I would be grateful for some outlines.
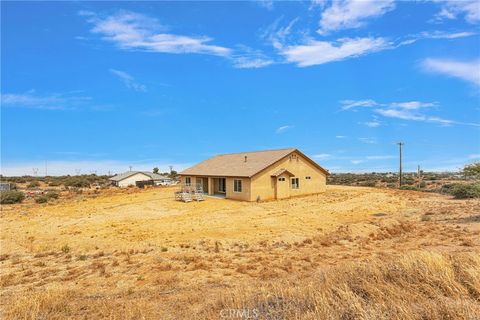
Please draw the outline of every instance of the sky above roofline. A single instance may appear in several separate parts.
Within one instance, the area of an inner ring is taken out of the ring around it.
[[[167,172],[171,164],[178,172],[215,154],[295,147],[332,172],[396,171],[398,163],[398,141],[404,142],[404,166],[407,171],[415,171],[418,164],[426,171],[456,171],[465,164],[480,160],[480,5],[475,1],[436,1],[412,2],[343,0],[339,1],[285,2],[266,1],[218,2],[1,2],[1,36],[1,173],[5,175],[46,174],[111,173],[157,168]]]

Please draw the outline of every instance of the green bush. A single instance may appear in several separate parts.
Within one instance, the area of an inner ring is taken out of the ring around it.
[[[11,190],[9,191],[2,191],[0,194],[0,203],[3,204],[10,204],[19,203],[23,201],[25,197],[23,193],[23,192]]]
[[[35,181],[31,181],[27,186],[27,188],[36,188],[40,186],[40,183],[39,182],[34,180]]]
[[[40,195],[40,196],[35,197],[35,202],[38,203],[47,203],[49,199],[44,195]]]
[[[60,195],[59,192],[55,191],[48,191],[45,195],[49,200],[52,199],[58,199]]]
[[[90,181],[85,177],[70,177],[65,180],[64,185],[66,187],[85,188],[91,187],[90,186]]]
[[[54,187],[59,186],[62,184],[60,181],[50,181],[48,184],[48,186]]]
[[[449,193],[454,196],[455,199],[457,199],[480,198],[480,184],[457,184],[450,188]]]

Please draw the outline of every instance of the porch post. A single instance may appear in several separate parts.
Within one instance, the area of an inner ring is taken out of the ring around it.
[[[209,195],[213,195],[214,193],[213,179],[214,178],[208,177],[208,193]]]

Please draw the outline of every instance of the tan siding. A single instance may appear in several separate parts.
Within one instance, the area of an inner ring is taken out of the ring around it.
[[[326,185],[326,175],[307,160],[296,152],[291,155],[295,155],[298,159],[293,159],[289,156],[258,174],[252,178],[251,187],[251,195],[250,200],[253,201],[259,196],[261,200],[275,199],[275,179],[270,176],[281,169],[286,169],[299,178],[299,189],[291,189],[291,182],[289,177],[285,175],[286,181],[282,183],[288,183],[289,192],[290,196],[294,196],[318,193],[325,191]],[[307,175],[311,177],[311,179],[306,179]]]
[[[226,180],[226,198],[238,200],[250,201],[250,179],[248,178],[243,178],[227,177]],[[238,180],[242,180],[242,192],[234,192],[234,180]]]

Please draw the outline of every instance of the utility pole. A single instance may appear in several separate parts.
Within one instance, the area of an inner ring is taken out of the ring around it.
[[[417,168],[417,174],[418,184],[418,188],[420,188],[421,181],[420,170],[420,165],[418,165]]]
[[[129,170],[132,171],[132,166],[129,166]]]
[[[49,176],[48,175],[47,164],[47,160],[45,160],[45,177]]]
[[[396,143],[399,145],[399,189],[402,185],[402,146],[405,144],[401,142]]]

